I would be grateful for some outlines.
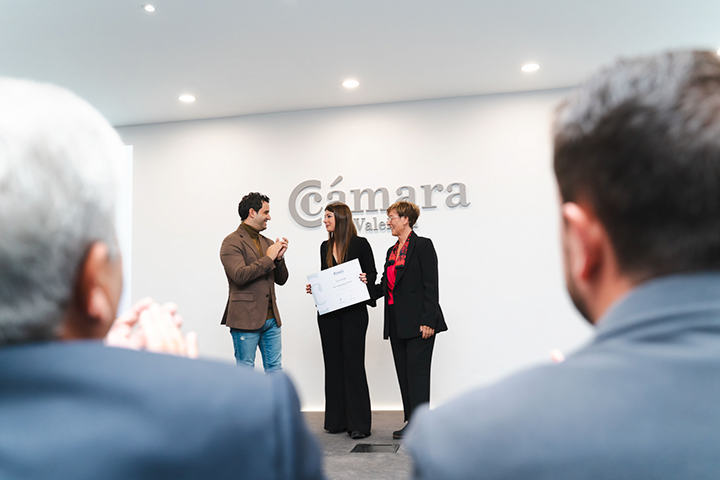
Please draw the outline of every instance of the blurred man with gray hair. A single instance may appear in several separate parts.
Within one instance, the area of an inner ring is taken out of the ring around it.
[[[720,474],[720,324],[720,60],[711,52],[673,52],[652,57],[620,61],[598,73],[564,100],[556,112],[554,128],[554,167],[561,195],[562,237],[567,289],[578,310],[596,327],[596,339],[560,364],[530,369],[491,386],[471,392],[433,411],[421,411],[413,420],[405,444],[415,462],[414,479],[662,479],[717,478]]]
[[[93,107],[61,88],[26,81],[0,79],[0,478],[125,479],[235,478],[322,479],[319,451],[300,414],[298,397],[289,379],[281,374],[264,377],[229,365],[106,346],[101,342],[113,323],[121,291],[122,277],[120,257],[114,232],[115,185],[123,146],[117,134]],[[135,311],[119,319],[107,340],[110,344],[188,354],[188,345],[174,324],[174,309],[143,302]],[[146,330],[140,340],[130,332],[138,320],[165,332]],[[165,338],[166,345],[150,345],[156,338]]]

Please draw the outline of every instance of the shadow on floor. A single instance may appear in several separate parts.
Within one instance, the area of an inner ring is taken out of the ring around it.
[[[401,441],[392,439],[392,432],[403,427],[403,411],[373,411],[372,416],[372,435],[366,439],[354,440],[344,433],[332,434],[325,432],[323,428],[324,412],[304,412],[305,419],[318,440],[324,455],[324,467],[328,480],[404,480],[409,478],[412,466],[410,457],[402,446]],[[401,445],[396,453],[350,453],[358,443],[380,445]]]

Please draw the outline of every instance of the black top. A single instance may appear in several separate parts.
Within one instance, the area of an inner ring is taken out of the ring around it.
[[[338,315],[350,310],[357,309],[364,309],[366,304],[372,307],[376,307],[376,298],[373,294],[373,287],[377,277],[377,273],[373,253],[369,243],[366,238],[357,236],[350,241],[348,252],[345,261],[349,261],[353,259],[358,259],[361,267],[362,272],[366,273],[367,279],[367,285],[370,299],[366,302],[353,305],[322,315],[325,317],[332,315]],[[326,240],[321,245],[320,253],[321,269],[322,270],[338,265],[333,257],[333,265],[328,266],[326,261],[328,248],[328,241]]]

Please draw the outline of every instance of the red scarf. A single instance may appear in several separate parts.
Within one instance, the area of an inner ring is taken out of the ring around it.
[[[395,268],[404,267],[406,259],[410,236],[408,236],[398,254],[399,244],[399,239],[394,246],[390,254],[389,260],[392,261]]]
[[[394,305],[394,297],[393,293],[396,279],[396,269],[399,267],[404,267],[406,259],[410,236],[409,235],[401,249],[398,241],[391,251],[388,261],[389,265],[387,269],[388,291],[388,305]]]

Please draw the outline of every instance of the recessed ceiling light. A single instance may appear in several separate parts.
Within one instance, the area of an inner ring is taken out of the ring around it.
[[[185,94],[178,97],[180,101],[184,102],[189,103],[196,101],[196,97],[192,95],[186,94]]]
[[[155,12],[156,10],[156,9],[153,5],[149,4],[147,4],[142,7],[146,12],[151,13]]]
[[[540,67],[538,64],[534,63],[530,63],[523,65],[521,68],[522,71],[527,72],[532,72],[537,71]]]
[[[350,79],[343,81],[342,85],[347,88],[355,88],[359,86],[359,82],[356,80]]]

